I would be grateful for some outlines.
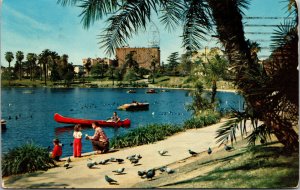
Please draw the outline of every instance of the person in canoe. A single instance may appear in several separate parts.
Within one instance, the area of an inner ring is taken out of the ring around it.
[[[115,122],[116,123],[120,121],[120,119],[117,114],[117,112],[114,112],[112,117],[110,117],[112,118],[106,121],[109,122]]]
[[[93,122],[92,124],[92,128],[96,131],[95,132],[93,136],[90,136],[86,135],[86,139],[91,141],[93,148],[94,151],[96,151],[96,154],[99,154],[108,152],[109,148],[109,140],[108,138],[102,129],[98,124],[99,123]]]
[[[53,158],[55,161],[59,161],[60,157],[62,154],[62,146],[58,143],[60,142],[58,138],[55,138],[53,141],[53,143],[54,147],[52,152],[51,153],[52,160]]]

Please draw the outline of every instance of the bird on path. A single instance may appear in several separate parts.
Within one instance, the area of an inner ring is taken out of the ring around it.
[[[224,149],[227,151],[229,151],[233,149],[234,148],[225,144],[224,145]]]
[[[116,162],[116,158],[112,157],[110,159],[111,162]]]
[[[199,154],[189,149],[189,151],[188,149],[189,153],[193,156],[197,156],[195,155]]]
[[[110,159],[106,159],[101,161],[97,164],[105,165],[108,161],[109,163]]]
[[[141,159],[143,157],[139,154],[136,155],[137,159]]]
[[[135,158],[136,155],[130,155],[132,156],[127,156],[126,159],[130,160]]]
[[[152,181],[152,179],[155,175],[155,169],[151,169],[147,171],[146,176],[147,179],[151,179]]]
[[[176,171],[170,168],[166,167],[165,170],[168,174],[171,174],[175,172]]]
[[[120,164],[124,162],[124,159],[118,158],[115,160]]]
[[[91,169],[94,165],[94,163],[89,162],[88,164],[87,162],[87,167]]]
[[[110,184],[117,184],[117,181],[111,178],[106,175],[105,176],[105,180]]]
[[[130,161],[132,162],[130,163],[136,165],[139,161],[139,159],[131,159]]]
[[[71,162],[70,156],[69,158],[68,156],[67,162]]]
[[[166,166],[163,166],[159,168],[157,169],[162,173],[166,171]]]
[[[142,178],[147,172],[145,171],[138,171],[138,175]]]
[[[64,164],[64,167],[68,168],[70,165],[68,161],[67,160]]]
[[[208,154],[211,154],[212,152],[211,148],[209,147],[207,151]]]
[[[113,172],[117,173],[118,174],[122,174],[124,172],[125,168],[120,168],[120,169],[112,171]]]
[[[161,150],[157,152],[162,156],[165,156],[166,153],[167,155],[168,151],[164,150]]]

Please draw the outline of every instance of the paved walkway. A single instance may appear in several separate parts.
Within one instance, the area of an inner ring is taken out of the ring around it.
[[[210,147],[214,147],[218,146],[215,142],[216,131],[222,123],[219,123],[208,127],[200,129],[192,129],[175,135],[170,137],[165,140],[157,142],[153,144],[144,145],[136,147],[124,149],[106,154],[93,156],[93,161],[99,162],[101,160],[113,157],[126,159],[123,164],[119,164],[115,162],[110,162],[106,165],[96,165],[93,169],[89,169],[86,165],[87,163],[87,159],[82,159],[79,161],[72,162],[69,164],[73,167],[69,169],[62,167],[57,167],[44,172],[38,172],[30,174],[21,175],[4,179],[4,187],[13,188],[96,188],[127,188],[137,183],[147,179],[141,179],[137,174],[137,170],[145,170],[170,164],[184,159],[190,157],[188,149],[198,152],[206,151]],[[133,166],[126,158],[128,155],[139,154],[143,157],[142,158],[139,163],[142,165]],[[105,174],[118,181],[119,185],[109,185],[104,178]],[[124,167],[125,169],[125,175],[115,175],[112,171]],[[167,156],[159,156],[158,151],[163,149],[168,150],[170,154]]]

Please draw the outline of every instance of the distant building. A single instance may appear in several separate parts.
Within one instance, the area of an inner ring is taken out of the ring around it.
[[[91,62],[91,64],[92,66],[96,64],[97,63],[103,63],[108,65],[112,64],[112,61],[114,61],[108,58],[101,58],[97,57],[99,58],[90,58]],[[83,66],[87,63],[88,59],[89,58],[84,58],[83,60],[82,58]]]
[[[148,69],[150,69],[152,60],[155,59],[159,67],[160,65],[160,49],[157,47],[149,48],[143,47],[139,48],[124,47],[120,48],[116,48],[116,58],[118,62],[118,65],[121,66],[124,64],[125,64],[125,56],[131,53],[133,54],[133,58],[139,65],[141,67]]]
[[[80,65],[73,65],[74,69],[74,73],[77,75],[80,73],[84,73],[84,66]]]

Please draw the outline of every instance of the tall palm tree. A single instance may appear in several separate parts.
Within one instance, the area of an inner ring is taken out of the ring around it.
[[[11,69],[10,64],[11,62],[14,58],[14,56],[12,52],[6,52],[5,54],[5,58],[6,60],[9,64],[8,70],[9,76],[9,84],[10,86],[11,78]]]
[[[28,53],[26,57],[28,62],[29,62],[30,68],[30,80],[33,80],[33,69],[35,66],[36,61],[37,59],[37,55],[34,53]]]
[[[262,104],[265,94],[259,93],[254,93],[253,89],[261,89],[266,88],[264,82],[265,76],[259,64],[251,57],[251,50],[245,38],[242,19],[243,15],[243,9],[247,8],[250,0],[132,0],[128,1],[106,0],[95,0],[91,1],[81,0],[58,0],[58,4],[67,5],[78,6],[82,8],[82,20],[84,27],[88,28],[96,21],[110,14],[111,14],[107,20],[108,26],[100,36],[102,46],[108,54],[112,54],[116,48],[126,44],[126,41],[131,37],[133,33],[137,33],[139,29],[146,29],[151,17],[151,13],[161,14],[160,19],[167,29],[171,30],[181,23],[183,23],[183,45],[189,52],[201,48],[200,40],[205,39],[205,35],[212,29],[212,22],[216,25],[215,29],[218,37],[225,49],[226,54],[232,67],[235,84],[243,94],[247,102],[258,115],[259,119],[266,122],[269,127],[278,132],[274,134],[286,147],[293,148],[298,147],[298,141],[297,134],[286,128],[284,122],[278,122],[280,119],[273,120],[260,110],[266,105]],[[292,6],[296,7],[295,0],[290,0]],[[281,133],[288,140],[282,140]]]
[[[24,58],[24,53],[21,51],[17,51],[16,53],[16,57],[17,61],[19,64],[19,80],[22,80],[22,61]]]

